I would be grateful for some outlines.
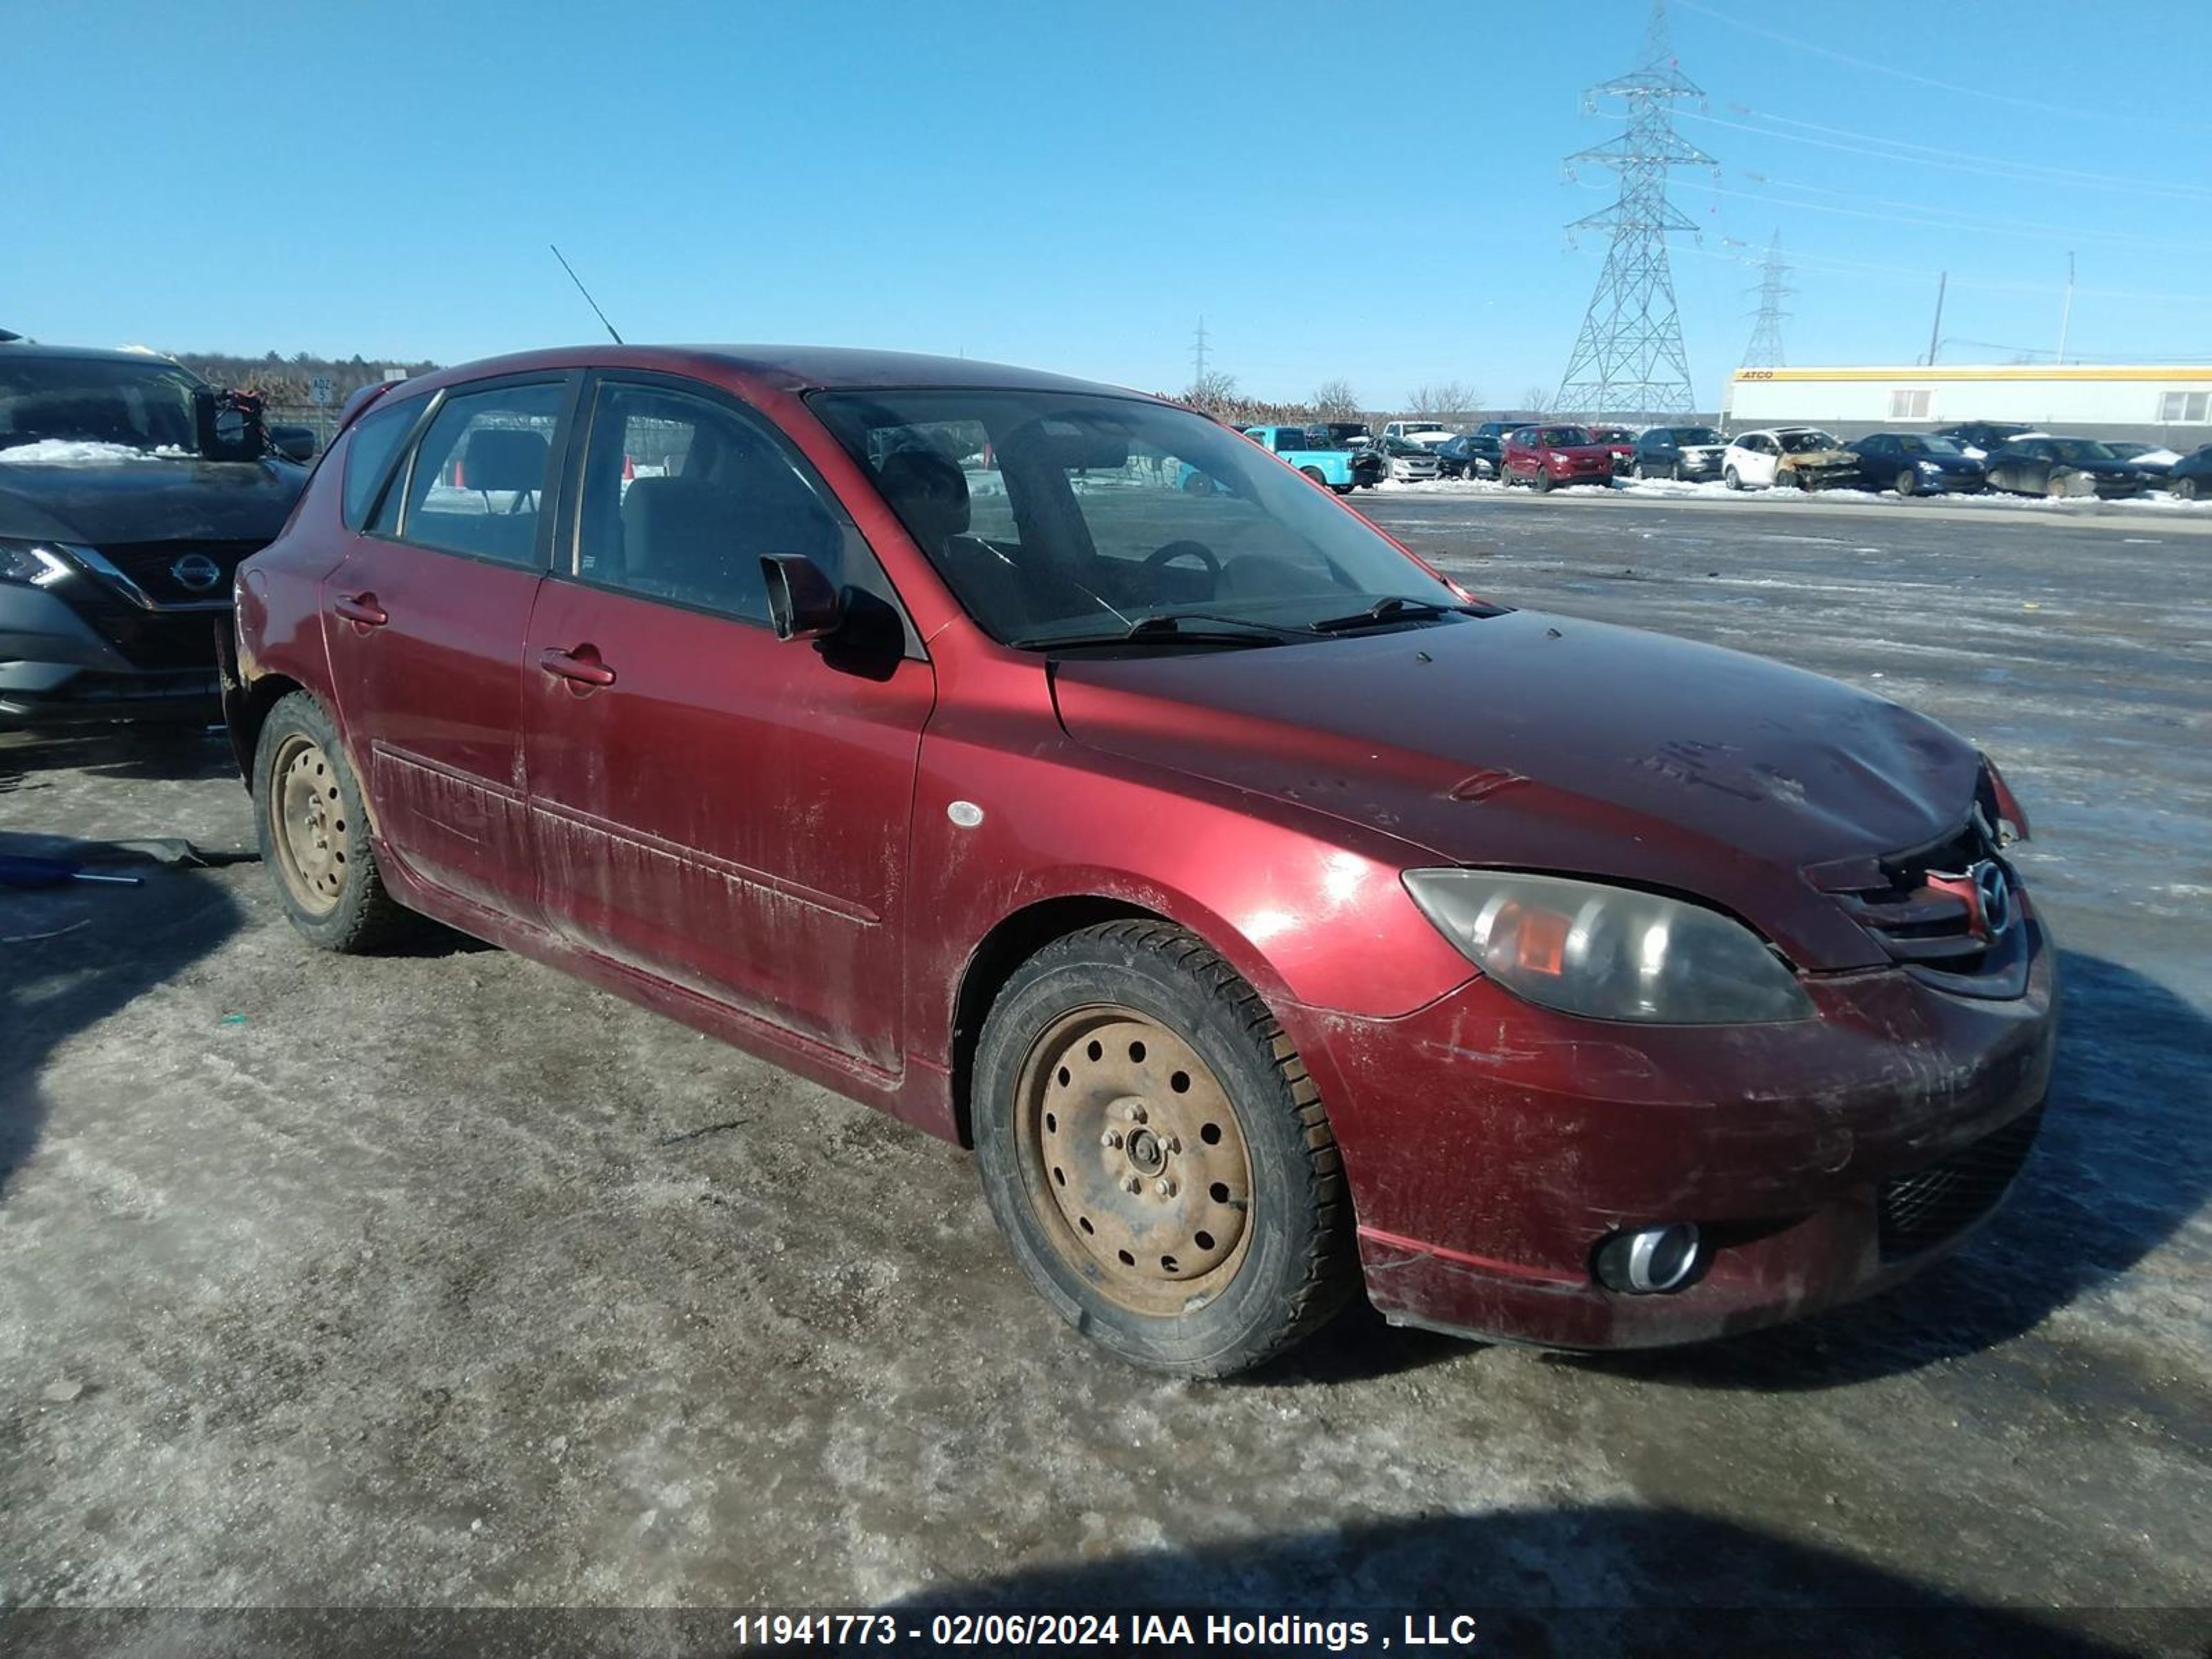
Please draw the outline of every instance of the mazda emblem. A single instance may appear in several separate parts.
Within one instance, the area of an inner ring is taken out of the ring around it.
[[[196,592],[204,592],[212,589],[222,580],[222,568],[213,559],[199,553],[189,553],[177,559],[169,568],[171,575],[181,586]]]
[[[1999,938],[2007,932],[2014,921],[2014,901],[2009,876],[2003,864],[1988,860],[1976,866],[1971,873],[1984,925],[1990,939]]]

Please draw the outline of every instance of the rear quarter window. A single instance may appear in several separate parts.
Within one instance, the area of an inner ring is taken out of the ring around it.
[[[390,470],[392,461],[422,407],[420,399],[410,399],[400,404],[375,409],[354,424],[345,453],[341,515],[348,530],[362,530],[379,489]]]

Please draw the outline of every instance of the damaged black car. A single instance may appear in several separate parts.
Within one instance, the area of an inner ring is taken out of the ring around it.
[[[313,434],[264,426],[258,398],[212,386],[179,364],[149,352],[56,347],[0,337],[0,731],[124,720],[211,720],[218,718],[216,636],[228,623],[235,566],[277,535],[305,483]]]

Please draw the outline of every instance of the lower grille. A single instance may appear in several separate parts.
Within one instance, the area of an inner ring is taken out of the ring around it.
[[[2045,1108],[2039,1105],[1942,1162],[1884,1183],[1879,1196],[1879,1251],[1884,1262],[1906,1257],[1948,1241],[1994,1209],[2021,1170],[2039,1132]]]

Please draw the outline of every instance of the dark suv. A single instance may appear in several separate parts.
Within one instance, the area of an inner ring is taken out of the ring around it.
[[[228,624],[234,566],[276,536],[305,483],[306,468],[269,452],[254,402],[213,388],[179,364],[151,354],[44,346],[0,341],[0,729],[143,717],[204,720],[218,718],[216,635]]]
[[[1727,441],[1711,427],[1693,426],[1654,426],[1644,430],[1636,441],[1628,470],[1637,478],[1693,481],[1707,481],[1721,478]]]

